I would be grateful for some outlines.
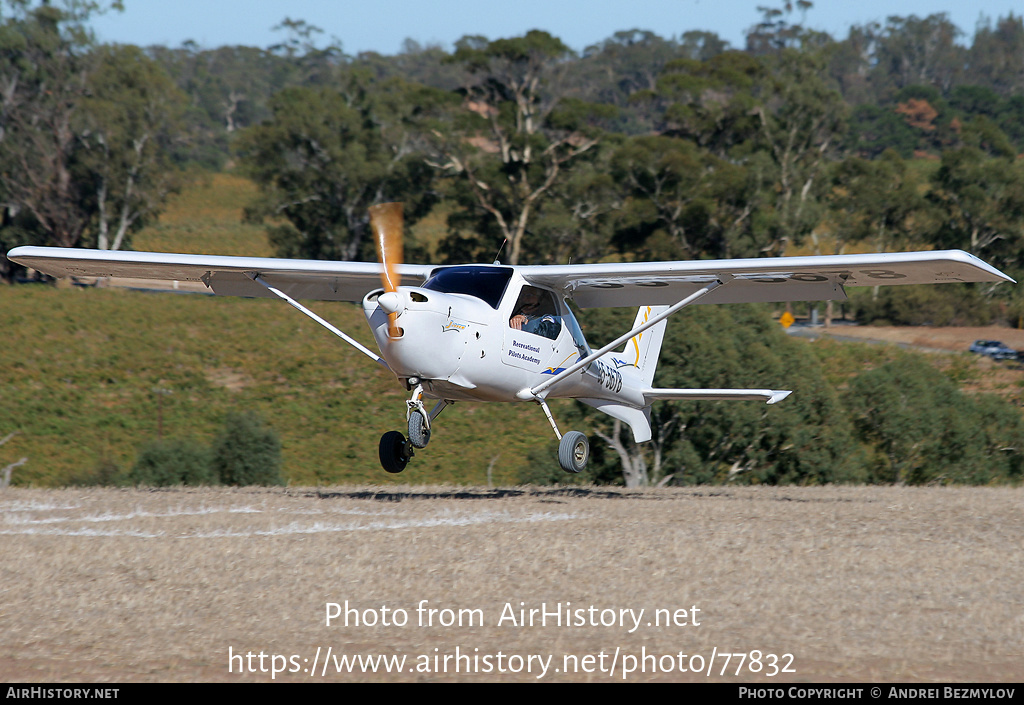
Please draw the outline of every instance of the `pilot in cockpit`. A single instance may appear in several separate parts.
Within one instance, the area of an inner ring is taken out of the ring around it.
[[[545,296],[541,290],[531,286],[524,286],[509,321],[510,326],[515,329],[542,336],[553,340],[557,338],[561,328],[560,322],[550,295]]]

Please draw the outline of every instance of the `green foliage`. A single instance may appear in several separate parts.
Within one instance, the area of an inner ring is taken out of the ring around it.
[[[1001,303],[985,296],[983,288],[968,285],[940,287],[928,285],[884,287],[877,289],[859,288],[851,291],[848,305],[859,323],[880,325],[977,326],[987,326],[1002,317]]]
[[[74,473],[67,481],[67,486],[100,486],[107,487],[128,485],[133,483],[111,458],[102,458],[95,467],[90,470]]]
[[[944,152],[940,169],[935,174],[929,198],[942,213],[932,241],[939,247],[960,247],[999,266],[1015,266],[1024,252],[1024,163],[1003,158],[989,158],[978,148],[964,147]]]
[[[270,100],[271,119],[247,131],[238,141],[238,152],[246,169],[261,187],[261,196],[248,210],[249,221],[285,218],[285,224],[271,224],[268,235],[280,256],[346,260],[373,259],[367,208],[382,201],[406,201],[406,221],[411,223],[426,213],[435,200],[429,186],[432,173],[415,147],[414,128],[424,122],[432,106],[447,99],[436,91],[395,79],[374,86],[362,73],[351,72],[340,89],[295,87],[283,90]]]
[[[845,146],[855,154],[865,158],[872,159],[891,149],[904,159],[911,158],[918,143],[918,136],[902,117],[891,108],[868,104],[858,106],[852,111]]]
[[[724,254],[724,235],[721,225],[726,219],[713,217],[723,208],[715,198],[716,182],[719,175],[728,176],[729,166],[686,140],[661,136],[631,138],[623,143],[611,157],[611,172],[613,179],[627,192],[621,213],[617,214],[615,244],[620,251],[635,253],[642,259],[666,260],[685,259]]]
[[[793,390],[793,395],[777,405],[700,402],[674,407],[681,438],[665,455],[667,464],[677,463],[675,483],[686,484],[711,481],[814,484],[863,480],[863,464],[851,428],[834,391],[825,383],[822,371],[804,345],[790,338],[757,306],[733,306],[725,307],[699,307],[668,329],[656,386],[702,388],[732,387],[762,388],[773,383]]]
[[[209,485],[218,483],[218,478],[211,465],[211,455],[208,449],[192,440],[162,440],[151,442],[143,447],[136,462],[126,477],[131,484],[156,487],[182,485]]]
[[[128,245],[130,235],[158,216],[170,194],[178,190],[181,179],[172,157],[185,129],[182,119],[187,101],[160,65],[133,46],[102,46],[92,54],[93,67],[89,75],[87,95],[82,99],[78,119],[83,148],[78,155],[77,166],[90,212],[94,213],[95,225],[90,228],[88,245],[102,249],[122,249]]]
[[[461,208],[449,220],[452,244],[465,251],[492,251],[503,239],[509,242],[503,260],[519,265],[540,255],[527,234],[542,227],[544,206],[559,195],[570,203],[569,212],[588,211],[589,202],[573,189],[557,191],[577,165],[595,154],[601,135],[601,123],[611,115],[609,108],[570,98],[561,80],[572,53],[559,39],[544,31],[533,30],[520,37],[490,41],[482,37],[465,37],[458,41],[451,59],[468,73],[461,108],[452,112],[444,129],[434,133],[432,141],[437,163],[450,178],[451,195]]]
[[[664,113],[663,133],[686,138],[722,157],[726,156],[731,149],[755,137],[759,129],[758,117],[755,111],[765,85],[768,68],[762,61],[743,52],[727,51],[704,60],[690,59],[678,59],[667,64],[657,83],[656,96],[667,103]]]
[[[877,368],[860,373],[851,380],[843,398],[861,437],[872,449],[871,481],[877,482],[990,484],[1000,482],[1020,482],[1024,455],[1024,423],[1019,410],[1002,400],[989,396],[967,397],[946,377],[917,356],[904,355]]]
[[[227,416],[223,432],[215,441],[212,448],[212,468],[221,483],[232,485],[281,485],[285,484],[280,472],[281,462],[281,445],[278,435],[271,429],[266,427],[258,415],[251,413],[232,413]]]

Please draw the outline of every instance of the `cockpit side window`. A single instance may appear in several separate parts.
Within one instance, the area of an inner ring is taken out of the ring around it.
[[[511,328],[538,335],[553,340],[557,338],[561,330],[561,318],[552,293],[526,284],[522,289],[509,320],[509,324]]]

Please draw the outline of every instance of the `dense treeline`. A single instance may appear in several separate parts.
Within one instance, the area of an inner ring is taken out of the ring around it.
[[[318,28],[290,18],[281,24],[282,42],[270,48],[96,46],[87,28],[97,3],[3,0],[0,32],[0,250],[26,243],[111,248],[130,247],[131,234],[157,217],[165,200],[195,168],[241,168],[262,190],[245,217],[264,223],[280,256],[372,260],[367,206],[402,199],[410,223],[431,212],[447,214],[447,233],[438,241],[408,243],[407,257],[440,262],[489,261],[504,240],[502,259],[509,263],[776,256],[866,250],[962,248],[1019,277],[1024,248],[1024,101],[1024,18],[1013,15],[978,25],[970,44],[944,14],[889,18],[885,23],[852,27],[845,39],[807,30],[801,21],[811,2],[764,9],[739,49],[709,32],[690,31],[669,39],[643,30],[622,31],[577,55],[556,37],[539,30],[511,38],[462,37],[450,51],[408,42],[400,55],[347,55],[336,45],[320,46]],[[757,423],[762,410],[665,412],[653,451],[629,448],[615,428],[602,428],[612,465],[650,482],[669,461],[685,482],[735,478],[751,481],[927,480],[882,428],[871,427],[856,391],[880,382],[865,376],[841,402],[810,390],[767,428]],[[860,320],[939,324],[1022,320],[1024,303],[1011,287],[941,287],[927,292],[898,287],[854,296],[851,307]],[[665,362],[667,376],[733,385],[750,369],[786,378],[815,368],[790,350],[770,364],[691,373],[687,368],[708,355],[723,366],[731,357],[714,349]],[[725,346],[748,353],[765,324],[754,314],[733,313]],[[990,450],[1002,441],[965,447],[963,458],[1006,457]],[[921,439],[909,446],[923,458],[960,457],[939,443],[929,456]],[[1015,461],[992,476],[1020,475]],[[0,257],[0,275],[14,277],[12,265]],[[978,417],[1002,418],[979,402]],[[893,371],[896,379],[915,379],[919,372]],[[940,477],[983,481],[957,471]]]
[[[491,255],[505,238],[509,262],[767,256],[799,252],[961,247],[1011,272],[1018,271],[1024,221],[1024,106],[1024,19],[1013,15],[978,25],[970,44],[945,15],[890,17],[885,23],[855,26],[843,40],[805,29],[799,20],[812,4],[761,10],[740,50],[708,32],[690,31],[668,40],[651,31],[625,30],[577,54],[545,31],[500,40],[466,35],[450,51],[409,42],[398,56],[346,55],[338,45],[319,46],[320,29],[295,19],[282,22],[282,42],[270,48],[95,46],[87,26],[94,3],[6,0],[0,33],[1,247],[31,243],[118,248],[155,216],[188,167],[241,165],[265,190],[249,218],[269,221],[273,243],[283,256],[370,258],[365,207],[380,200],[405,200],[411,221],[445,201],[450,215],[447,239],[410,248],[413,257],[462,262]],[[985,297],[976,315],[1019,320],[1020,304]],[[865,306],[861,318],[878,315],[879,306]],[[903,321],[898,302],[885,314]]]

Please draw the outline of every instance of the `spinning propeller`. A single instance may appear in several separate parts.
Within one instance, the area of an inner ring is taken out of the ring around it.
[[[378,259],[382,266],[381,273],[382,285],[385,291],[377,300],[383,310],[387,312],[389,322],[387,334],[391,337],[401,337],[402,330],[397,323],[398,313],[401,306],[401,299],[397,292],[400,281],[398,267],[402,264],[403,254],[402,238],[403,234],[403,204],[398,202],[376,204],[369,208],[371,227],[374,233]]]

